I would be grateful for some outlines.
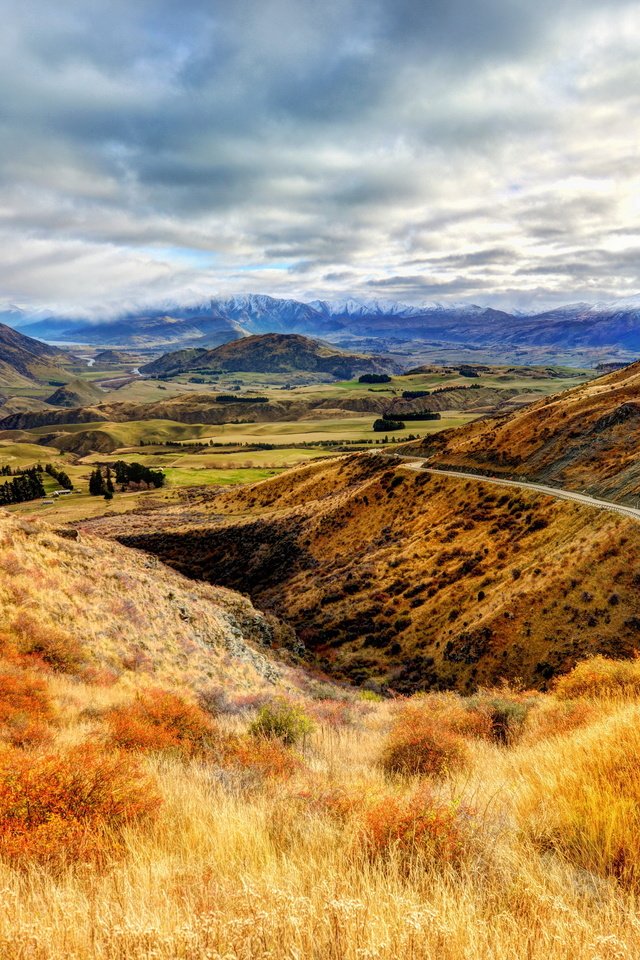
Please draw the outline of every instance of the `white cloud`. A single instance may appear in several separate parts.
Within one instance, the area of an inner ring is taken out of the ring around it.
[[[373,288],[417,302],[435,295],[517,306],[628,295],[638,289],[636,250],[640,187],[637,170],[640,106],[640,14],[635,4],[555,0],[335,0],[321,5],[305,0],[136,0],[69,0],[63,5],[7,0],[0,46],[0,244],[0,300],[75,312],[112,310],[121,304],[249,290],[305,297],[370,293]]]

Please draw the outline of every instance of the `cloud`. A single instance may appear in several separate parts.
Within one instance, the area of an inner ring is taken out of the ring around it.
[[[416,301],[434,296],[520,305],[529,297],[554,303],[597,293],[600,298],[633,293],[639,281],[633,269],[640,191],[636,154],[640,100],[640,14],[635,3],[584,0],[331,0],[319,5],[306,0],[70,0],[62,4],[5,0],[0,41],[0,242],[0,299],[76,312],[104,311],[125,303],[253,290],[292,296],[366,295],[377,288]]]

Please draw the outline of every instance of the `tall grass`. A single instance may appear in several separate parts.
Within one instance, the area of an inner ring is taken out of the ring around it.
[[[118,841],[92,858],[80,844],[74,861],[52,865],[41,858],[1,858],[0,956],[9,960],[98,960],[189,960],[193,958],[283,960],[293,957],[398,960],[613,960],[640,957],[640,929],[635,908],[640,863],[637,760],[640,743],[640,706],[622,704],[586,726],[533,743],[507,745],[473,735],[466,738],[467,767],[446,777],[389,779],[379,764],[388,732],[399,712],[387,703],[367,704],[365,710],[339,729],[319,723],[286,775],[274,777],[237,755],[233,765],[164,750],[128,752],[148,785],[143,808],[116,807],[111,823],[99,825]],[[90,709],[96,689],[75,680],[70,688],[54,676],[51,689],[54,698],[76,696],[74,727],[79,770],[89,741],[98,741],[108,727],[109,704],[130,703],[117,687],[99,688],[100,709]],[[231,742],[269,746],[296,757],[276,742],[245,736],[247,718],[219,718]],[[40,764],[52,753],[43,747],[20,751],[25,763]]]

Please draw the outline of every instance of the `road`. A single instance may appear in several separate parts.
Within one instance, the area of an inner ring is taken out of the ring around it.
[[[403,459],[405,468],[447,477],[469,479],[491,484],[529,490],[559,499],[563,499],[575,502],[579,504],[614,513],[640,522],[640,509],[629,507],[609,501],[593,498],[587,495],[576,492],[527,481],[519,481],[496,477],[488,477],[468,472],[457,471],[425,467],[425,460],[396,454],[397,459]]]

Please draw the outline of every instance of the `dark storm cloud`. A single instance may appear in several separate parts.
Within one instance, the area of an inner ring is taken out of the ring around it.
[[[601,260],[580,257],[580,249],[631,228],[634,183],[640,23],[635,6],[620,0],[603,8],[593,0],[328,0],[115,0],[5,1],[0,49],[0,235],[6,255],[0,265],[0,298],[83,307],[109,299],[213,292],[244,276],[247,287],[268,284],[268,292],[316,294],[384,289],[420,296],[492,293],[502,297],[520,276],[548,276],[552,300],[561,275],[567,294],[588,268],[633,283],[619,243]],[[196,252],[212,253],[206,267]],[[419,264],[430,279],[414,275]]]

